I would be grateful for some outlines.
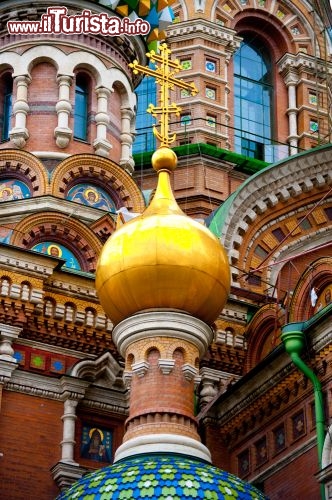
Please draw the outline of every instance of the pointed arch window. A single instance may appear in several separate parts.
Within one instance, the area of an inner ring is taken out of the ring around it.
[[[87,78],[82,74],[78,74],[76,77],[75,96],[74,119],[74,138],[79,139],[85,141],[87,140],[88,120],[88,109],[89,87],[89,83]]]
[[[13,81],[11,75],[7,73],[3,78],[3,98],[2,121],[2,126],[1,141],[5,141],[9,140],[10,123],[12,111],[12,101],[13,85]]]
[[[249,41],[245,36],[240,48],[234,56],[234,113],[235,135],[235,151],[249,157],[264,160],[266,145],[270,145],[272,140],[272,122],[273,110],[272,102],[273,92],[271,59],[265,48],[256,42]]]

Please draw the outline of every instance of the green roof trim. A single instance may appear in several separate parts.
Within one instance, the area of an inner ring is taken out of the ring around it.
[[[213,217],[209,225],[209,229],[219,238],[221,236],[221,232],[222,228],[226,221],[229,215],[229,211],[230,207],[235,199],[241,191],[246,186],[262,173],[262,169],[254,173],[243,182],[225,201],[215,212]],[[264,173],[280,166],[290,161],[293,161],[308,155],[321,151],[328,150],[332,148],[332,143],[318,146],[309,150],[303,151],[297,154],[283,159],[275,163],[267,165],[265,169],[264,168]]]
[[[203,143],[194,143],[196,144],[191,144],[179,146],[172,148],[178,158],[190,155],[203,155],[230,162],[236,165],[235,170],[251,175],[263,169],[269,165],[269,163],[260,160],[249,158],[243,155]],[[136,165],[145,168],[151,168],[151,159],[153,151],[135,154],[133,156]]]

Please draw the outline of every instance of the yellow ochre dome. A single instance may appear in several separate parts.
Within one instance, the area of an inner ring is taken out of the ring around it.
[[[154,198],[143,214],[125,224],[110,237],[104,246],[98,261],[96,276],[96,288],[102,306],[114,324],[140,311],[151,309],[168,309],[184,311],[210,324],[215,320],[226,302],[230,286],[230,269],[225,251],[218,239],[204,226],[185,215],[175,201],[170,184],[169,173],[176,168],[177,160],[175,153],[171,149],[164,147],[157,150],[152,157],[152,165],[158,172],[158,184]]]

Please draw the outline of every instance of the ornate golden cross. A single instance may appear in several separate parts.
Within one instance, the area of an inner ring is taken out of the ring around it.
[[[179,61],[169,59],[171,52],[166,43],[159,45],[160,55],[155,53],[153,50],[146,54],[152,63],[159,62],[160,66],[156,66],[156,70],[151,68],[139,65],[137,59],[128,66],[132,68],[134,74],[140,73],[154,77],[156,80],[156,84],[160,84],[160,106],[155,106],[151,103],[147,110],[156,119],[160,114],[160,133],[154,125],[153,130],[154,135],[160,140],[160,147],[169,147],[176,137],[175,133],[170,136],[169,125],[169,115],[174,112],[176,116],[180,116],[181,109],[175,102],[169,103],[170,97],[170,90],[174,90],[174,86],[184,89],[189,90],[193,96],[197,94],[198,90],[193,83],[187,83],[181,79],[174,78],[174,74],[178,72],[182,69]]]

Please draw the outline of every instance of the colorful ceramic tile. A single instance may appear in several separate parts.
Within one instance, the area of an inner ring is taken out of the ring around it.
[[[231,499],[262,500],[266,498],[264,494],[248,483],[199,459],[168,453],[151,453],[147,455],[141,455],[127,458],[114,464],[95,471],[84,476],[71,487],[61,493],[57,500],[92,499],[132,500],[141,499],[162,499],[167,500],[194,499]]]
[[[276,14],[277,17],[282,20],[285,16],[286,15],[283,11],[279,9]]]
[[[294,26],[290,28],[292,29],[291,30],[292,34],[296,36],[296,35],[300,35],[301,33],[298,27],[299,26]]]
[[[309,103],[313,105],[317,105],[318,98],[317,100],[317,94],[315,93],[310,92],[309,95]]]
[[[310,132],[314,133],[318,132],[319,128],[318,122],[314,120],[310,120],[309,126],[310,130]]]
[[[191,95],[189,90],[185,89],[181,89],[180,94],[181,98],[191,97],[189,96]]]
[[[206,87],[205,92],[206,97],[212,100],[215,100],[216,98],[216,90],[214,88]]]
[[[45,370],[46,364],[46,355],[40,354],[32,353],[30,359],[30,367],[33,368],[41,370]]]
[[[20,366],[24,366],[25,364],[26,355],[25,351],[15,350],[13,357],[14,357]]]
[[[189,114],[184,114],[186,115],[181,115],[180,120],[181,126],[186,126],[191,124],[191,115]]]
[[[50,371],[56,373],[65,373],[65,369],[66,369],[64,360],[56,357],[51,357],[51,364]]]
[[[182,60],[181,62],[181,66],[183,70],[187,70],[192,69],[192,62],[189,58],[188,60]]]
[[[209,127],[214,128],[216,127],[216,117],[214,116],[207,115],[206,119],[206,123]]]
[[[215,73],[216,71],[216,63],[214,61],[210,60],[207,59],[205,63],[205,67],[207,71]]]

